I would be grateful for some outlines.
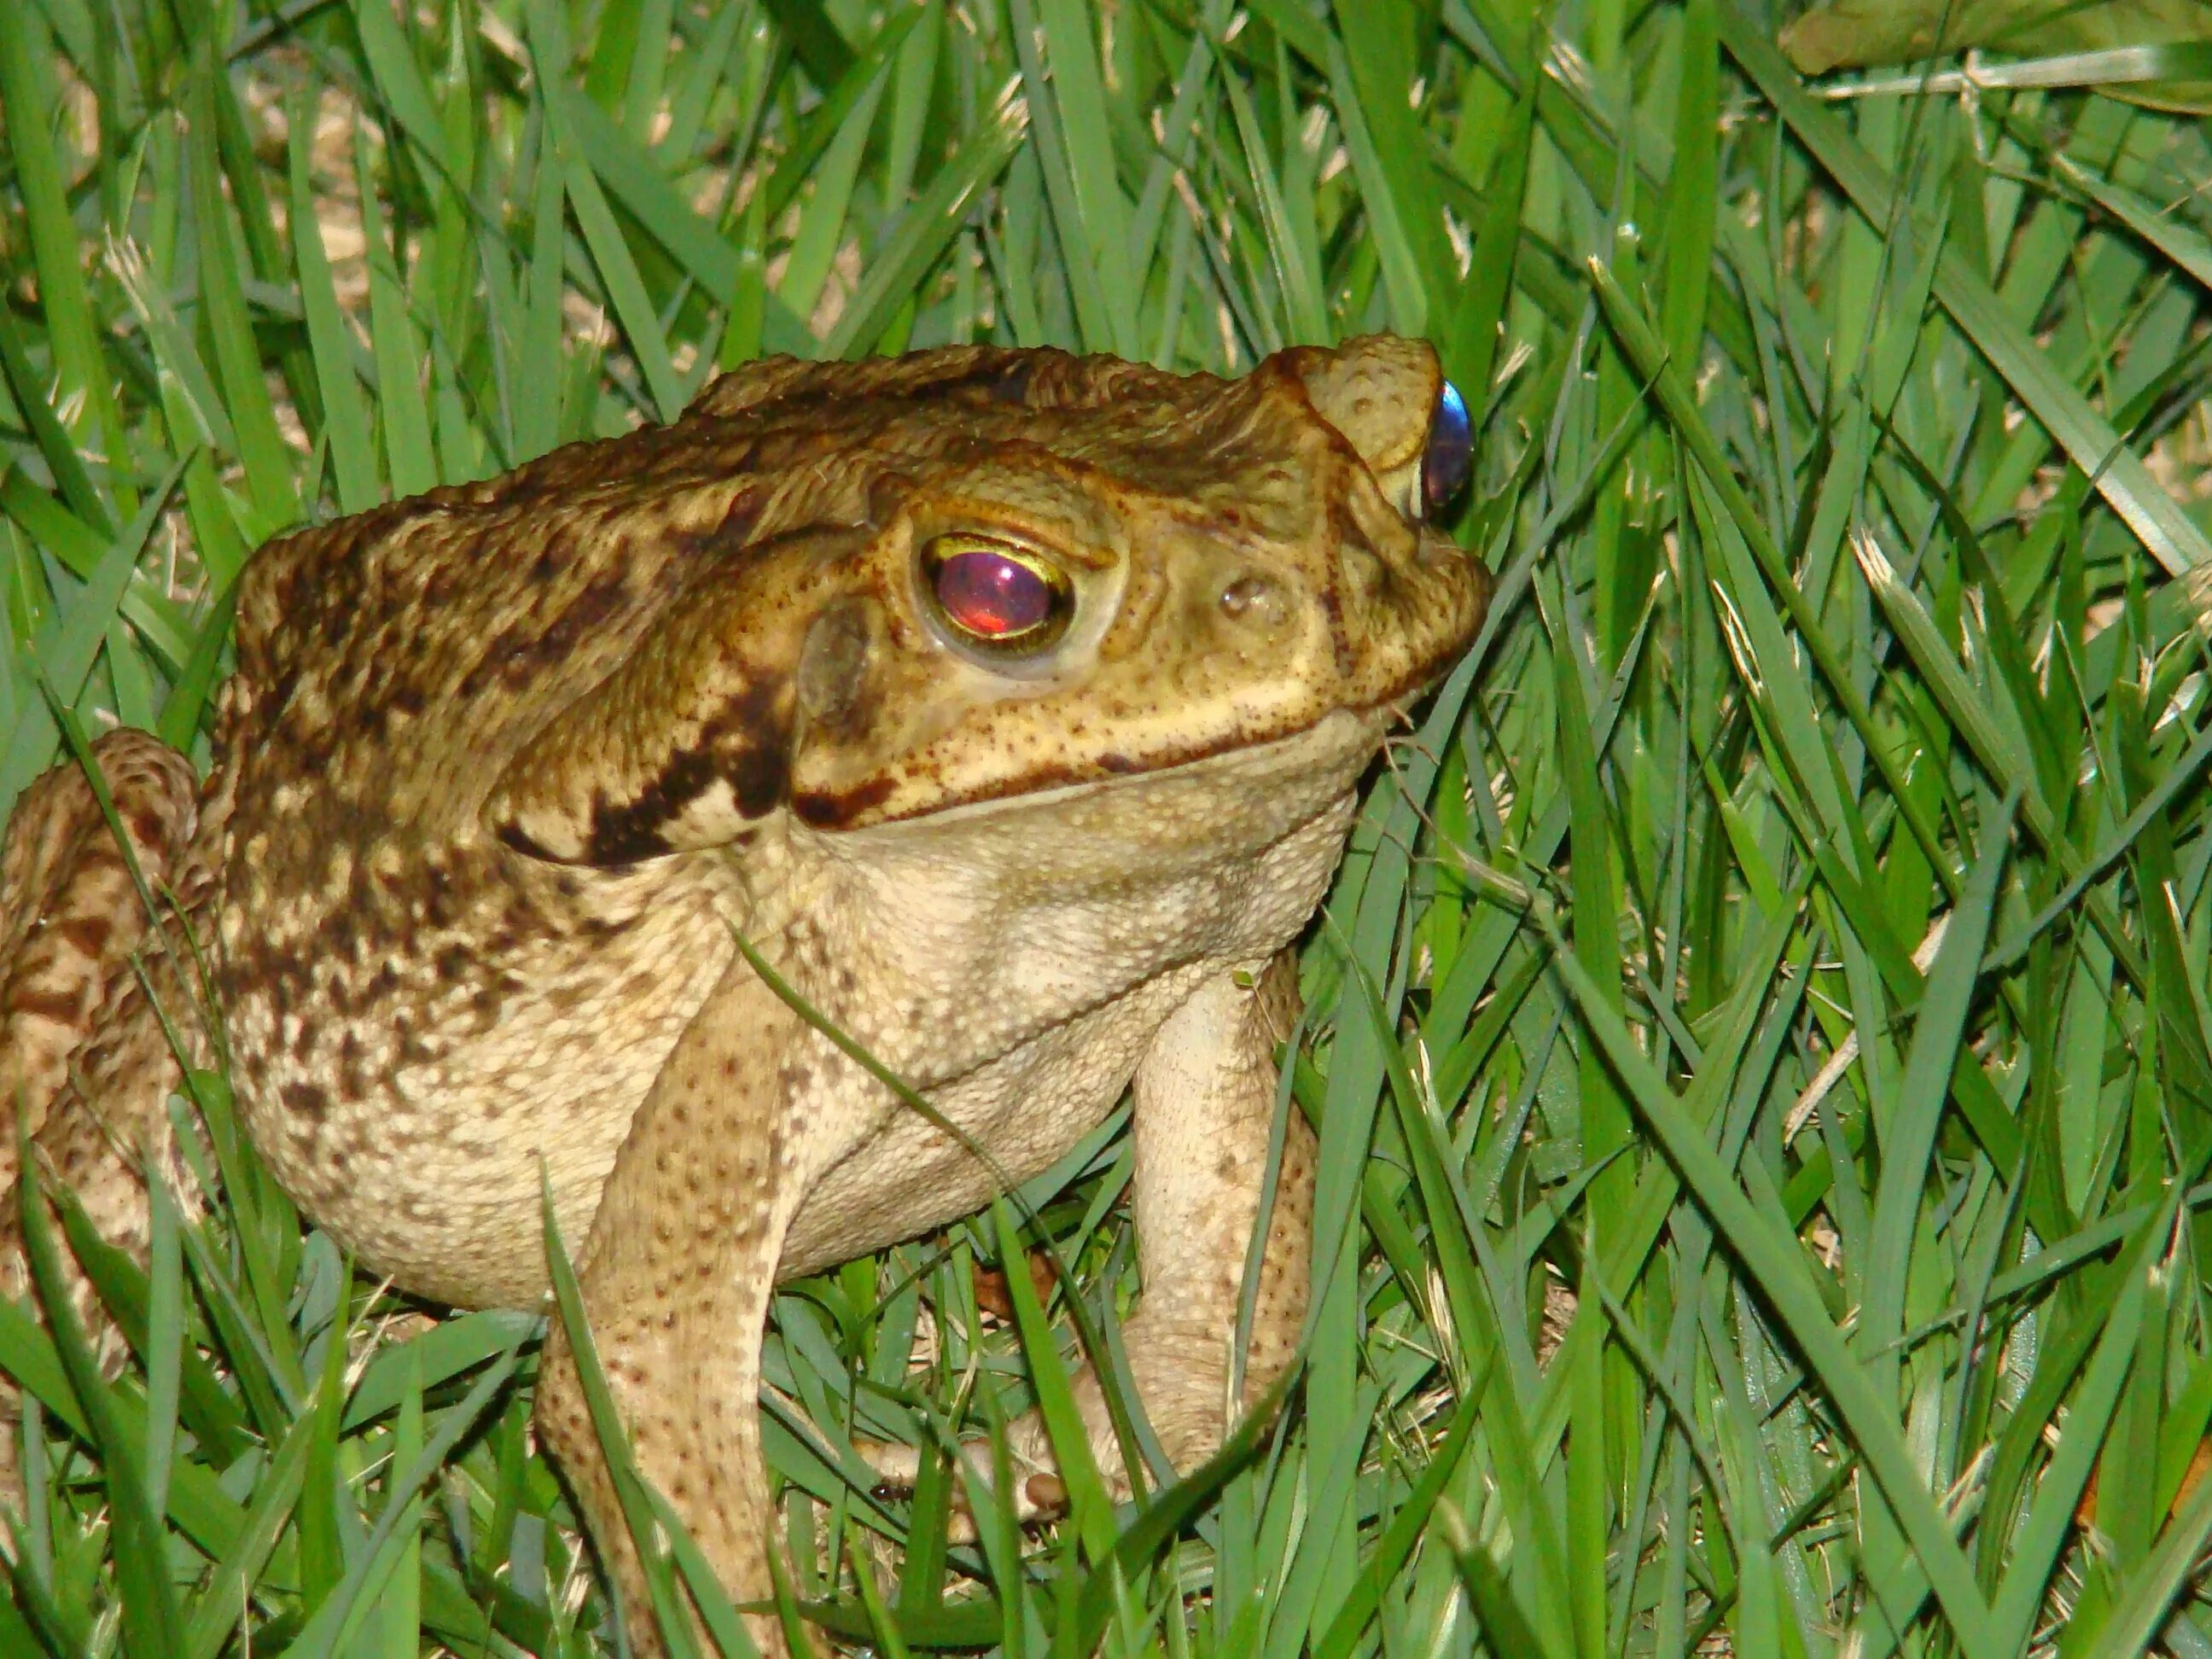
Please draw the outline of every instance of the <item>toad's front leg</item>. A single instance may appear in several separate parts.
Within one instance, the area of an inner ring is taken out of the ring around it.
[[[1290,1113],[1260,1267],[1240,1400],[1230,1400],[1230,1366],[1247,1257],[1264,1189],[1277,1091],[1276,1045],[1289,1036],[1297,1007],[1295,953],[1285,949],[1256,976],[1227,971],[1201,985],[1159,1030],[1133,1079],[1134,1209],[1143,1294],[1124,1331],[1126,1355],[1146,1416],[1177,1472],[1186,1473],[1216,1450],[1243,1407],[1277,1378],[1294,1353],[1307,1304],[1315,1145],[1312,1129],[1294,1107]],[[1125,1466],[1095,1373],[1087,1366],[1076,1378],[1076,1397],[1099,1468],[1121,1494]],[[1055,1466],[1042,1423],[1033,1412],[1010,1426],[1010,1448],[1019,1464],[1048,1469]]]
[[[773,1595],[768,1554],[772,1525],[758,1425],[763,1334],[784,1240],[809,1180],[837,1150],[829,1130],[794,1109],[828,1056],[823,1042],[738,961],[681,1038],[632,1124],[603,1193],[580,1276],[585,1312],[641,1473],[666,1497],[733,1600],[765,1602]],[[659,1652],[640,1565],[579,1383],[574,1357],[557,1322],[547,1347],[536,1408],[539,1433],[573,1485],[592,1537],[620,1589],[635,1652]],[[784,1650],[773,1616],[752,1616],[748,1624],[764,1654]]]

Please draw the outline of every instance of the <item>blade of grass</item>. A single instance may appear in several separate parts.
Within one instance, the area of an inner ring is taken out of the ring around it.
[[[152,1508],[139,1449],[143,1440],[121,1421],[73,1303],[71,1288],[46,1208],[35,1153],[27,1131],[19,1128],[17,1200],[21,1232],[34,1284],[64,1368],[100,1457],[116,1537],[113,1559],[125,1637],[133,1654],[154,1659],[173,1659],[180,1626],[167,1574],[161,1525]]]
[[[1685,1118],[1628,1032],[1571,953],[1553,922],[1545,923],[1558,954],[1554,963],[1595,1036],[1605,1046],[1643,1118],[1733,1251],[1742,1261],[1772,1304],[1850,1431],[1941,1601],[1962,1651],[1970,1658],[2012,1651],[1994,1644],[1990,1611],[1960,1552],[1891,1424],[1890,1411],[1850,1354],[1809,1283],[1798,1245],[1746,1199]]]
[[[2005,313],[1996,295],[1949,250],[1937,264],[1935,296],[2079,468],[2091,477],[2113,510],[2168,572],[2179,575],[2212,559],[2212,545],[2153,477],[2143,463]],[[1777,49],[1732,13],[1722,20],[1722,40],[1729,52],[1871,224],[1879,228],[1891,223],[1898,210],[1889,184],[1870,156],[1802,89]]]

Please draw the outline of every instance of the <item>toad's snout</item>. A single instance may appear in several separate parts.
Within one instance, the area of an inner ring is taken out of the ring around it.
[[[1350,659],[1351,700],[1370,706],[1398,701],[1430,685],[1471,642],[1486,614],[1492,581],[1486,566],[1433,530],[1422,526],[1386,554],[1362,537],[1346,537],[1338,555],[1343,577],[1332,622],[1337,629],[1342,654]]]

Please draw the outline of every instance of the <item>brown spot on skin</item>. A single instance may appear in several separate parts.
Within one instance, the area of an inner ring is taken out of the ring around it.
[[[763,817],[778,804],[787,786],[789,772],[788,757],[781,748],[750,747],[739,750],[726,769],[739,811],[747,817]]]
[[[540,994],[547,1008],[558,1018],[568,1019],[574,1017],[592,1000],[593,992],[588,985],[570,979],[541,989]]]
[[[878,777],[843,793],[807,792],[797,795],[792,803],[794,812],[811,827],[825,830],[839,828],[888,798],[895,784],[889,777]]]
[[[447,871],[440,865],[434,863],[423,866],[422,890],[422,918],[432,929],[442,931],[452,927],[456,920],[455,898],[449,887]]]
[[[349,1028],[340,1041],[339,1060],[343,1092],[349,1097],[358,1098],[364,1093],[367,1085],[363,1050],[358,1033]]]
[[[85,1016],[83,1009],[77,997],[33,988],[13,992],[9,1006],[10,1012],[33,1017],[58,1025],[74,1025]]]
[[[296,1117],[318,1127],[327,1121],[331,1109],[331,1102],[328,1091],[319,1085],[302,1080],[285,1083],[279,1090],[279,1097],[288,1111]]]
[[[501,672],[510,683],[533,684],[550,667],[568,659],[592,635],[604,629],[626,603],[629,586],[626,566],[603,574],[562,605],[557,617],[527,649],[506,653],[501,663]]]
[[[659,829],[705,789],[713,780],[712,766],[706,754],[692,750],[674,756],[646,792],[633,800],[617,805],[601,797],[594,799],[589,838],[583,856],[586,862],[602,867],[622,866],[666,854],[672,849]]]
[[[113,925],[106,916],[94,915],[82,915],[70,917],[54,929],[59,937],[87,957],[96,960],[103,957],[114,930]]]
[[[118,799],[117,805],[118,816],[142,860],[165,846],[170,838],[170,823],[165,815],[154,810],[154,803],[149,802],[135,808],[125,799]]]
[[[595,796],[584,862],[603,868],[633,864],[673,850],[663,830],[718,779],[729,782],[738,811],[750,819],[763,817],[780,803],[788,784],[790,715],[787,678],[763,675],[752,680],[729,702],[696,745],[675,752],[643,788],[624,801]],[[502,825],[498,834],[510,845],[538,846],[526,833]]]

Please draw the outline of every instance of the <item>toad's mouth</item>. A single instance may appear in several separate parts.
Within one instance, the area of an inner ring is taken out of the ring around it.
[[[1416,690],[1364,707],[1331,710],[1304,726],[1264,738],[1159,749],[1141,763],[1110,754],[1100,760],[1042,765],[994,781],[988,788],[908,811],[837,819],[844,802],[794,800],[794,811],[811,828],[841,835],[940,828],[1077,805],[1085,800],[1115,794],[1138,799],[1160,792],[1215,789],[1274,790],[1289,800],[1308,799],[1316,803],[1353,790],[1380,751],[1389,731],[1407,722],[1407,712],[1434,684],[1433,680]]]
[[[1049,781],[822,835],[820,848],[875,848],[868,856],[888,856],[893,848],[934,848],[927,856],[955,856],[961,863],[989,864],[992,847],[1032,848],[1036,863],[1026,872],[1030,878],[1103,860],[1127,878],[1137,870],[1164,875],[1196,860],[1208,863],[1279,842],[1333,810],[1348,815],[1358,786],[1381,752],[1386,722],[1380,709],[1333,711],[1304,729],[1262,742],[1199,754],[1128,775]]]

